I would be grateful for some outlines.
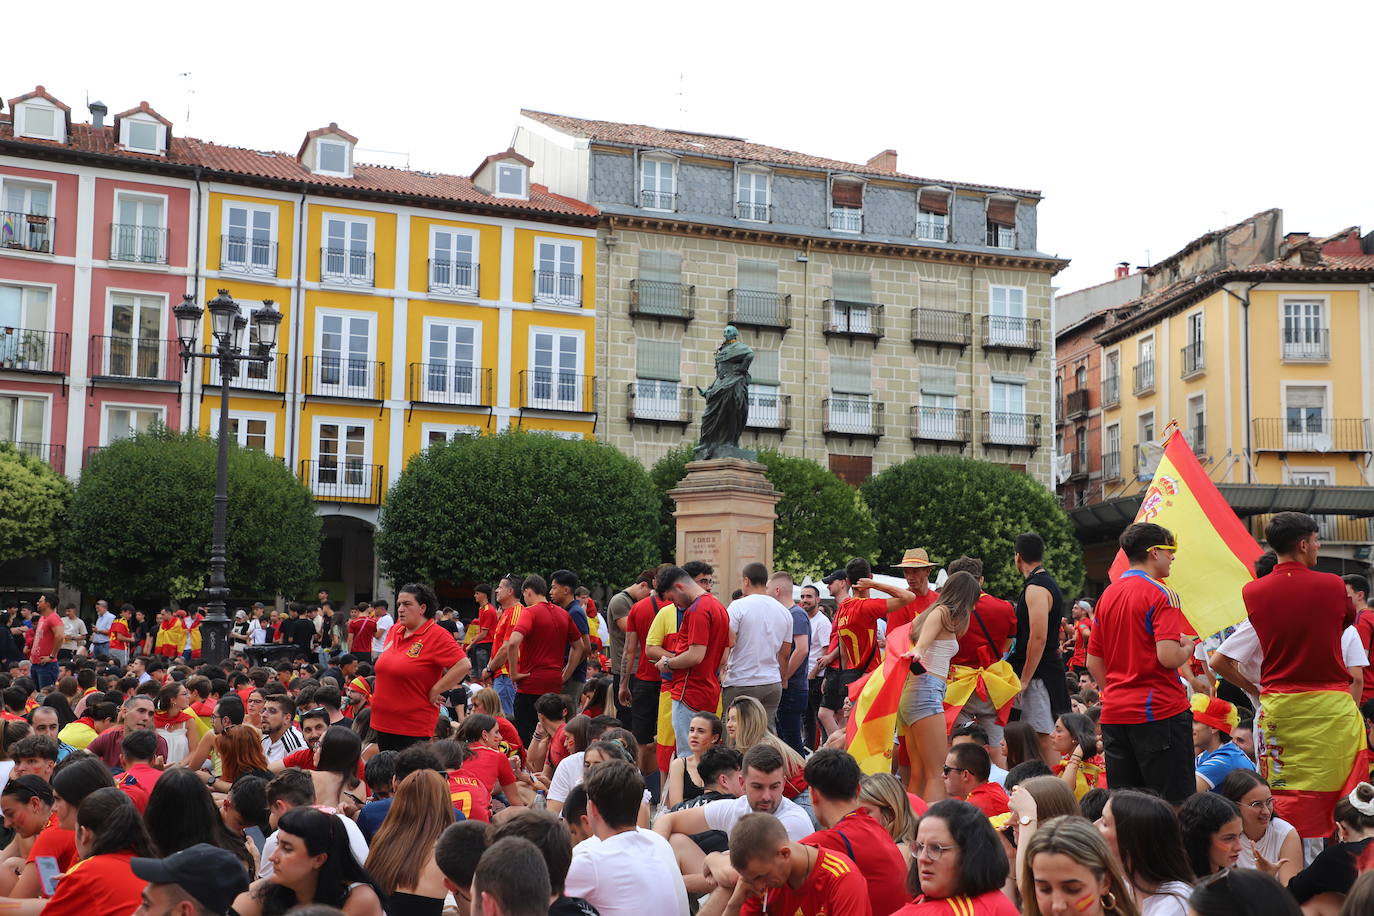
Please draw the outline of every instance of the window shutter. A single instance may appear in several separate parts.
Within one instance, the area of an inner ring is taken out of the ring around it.
[[[760,292],[777,292],[778,267],[777,262],[745,259],[739,259],[737,263],[738,289]]]
[[[1319,409],[1325,407],[1325,389],[1321,387],[1296,386],[1287,388],[1286,395],[1286,403],[1289,408]]]
[[[834,180],[832,184],[832,205],[836,207],[846,207],[861,208],[863,204],[863,184],[857,181],[849,180]]]
[[[837,270],[833,274],[833,298],[840,301],[864,303],[872,302],[872,289],[871,274],[867,272],[857,272]]]
[[[828,458],[830,470],[840,479],[851,486],[858,487],[873,475],[873,458],[869,456],[863,456],[830,454]]]
[[[756,384],[771,385],[780,385],[780,366],[779,351],[773,350],[755,350],[753,360],[750,369],[751,382]]]
[[[957,285],[951,281],[921,279],[919,283],[920,305],[924,308],[952,311],[957,310]]]
[[[658,251],[641,249],[639,253],[639,278],[648,281],[675,283],[681,283],[681,268],[682,256],[680,252],[670,251]]]
[[[830,360],[831,384],[832,391],[850,394],[871,394],[871,364],[869,359],[861,358],[832,356]]]
[[[680,365],[680,348],[677,343],[670,341],[649,340],[640,338],[637,342],[637,377],[643,379],[651,379],[678,382],[681,376]]]
[[[923,366],[920,371],[920,391],[924,394],[944,396],[957,396],[956,374],[954,367]]]
[[[918,209],[924,212],[941,215],[949,215],[951,192],[945,190],[921,189],[918,193]]]
[[[1015,200],[1011,200],[999,198],[989,198],[987,206],[987,218],[990,223],[1014,229],[1017,204]]]

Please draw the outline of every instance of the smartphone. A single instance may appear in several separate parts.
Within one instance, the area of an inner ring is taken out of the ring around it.
[[[55,892],[57,884],[62,872],[55,857],[49,856],[39,856],[35,860],[38,868],[43,896],[52,897]]]

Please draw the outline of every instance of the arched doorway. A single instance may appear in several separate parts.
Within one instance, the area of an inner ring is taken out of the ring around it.
[[[378,596],[374,536],[376,527],[372,521],[349,514],[327,514],[322,516],[319,588],[328,589],[336,607],[346,608],[357,602],[370,600]]]

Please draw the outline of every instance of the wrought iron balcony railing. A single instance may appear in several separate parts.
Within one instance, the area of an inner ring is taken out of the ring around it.
[[[275,276],[277,272],[277,243],[272,241],[227,235],[222,238],[222,245],[220,267],[221,272],[258,276]]]
[[[459,406],[484,407],[494,406],[493,395],[493,369],[460,365],[446,360],[409,364],[408,387],[408,399],[413,402]]]
[[[673,319],[690,321],[694,318],[695,286],[683,283],[638,279],[631,279],[630,284],[630,305],[629,312],[632,316],[659,319]]]
[[[324,502],[350,503],[369,505],[381,505],[385,480],[384,465],[366,463],[348,458],[324,457],[313,460],[300,461],[299,477],[317,499]]]
[[[774,292],[758,291],[743,289],[732,289],[727,292],[728,316],[727,320],[734,325],[771,329],[786,329],[790,327],[790,308],[791,296]]]
[[[645,379],[640,379],[627,384],[627,419],[633,423],[666,423],[684,425],[691,423],[694,392],[691,387],[668,381]]]
[[[969,313],[947,310],[917,307],[912,309],[912,327],[911,336],[912,342],[917,344],[952,345],[962,349],[970,344],[972,339],[972,317]]]
[[[53,253],[56,218],[51,216],[14,211],[0,210],[0,249],[5,249],[47,253]]]
[[[67,332],[9,327],[0,327],[0,370],[65,375],[70,371],[70,336]]]
[[[972,411],[968,409],[916,405],[911,408],[911,437],[914,442],[926,442],[964,445],[971,440]]]
[[[304,393],[308,396],[350,398],[378,401],[385,399],[386,385],[386,362],[369,360],[349,356],[317,355],[305,357],[303,369],[305,384]]]
[[[160,264],[167,264],[167,228],[115,223],[111,227],[111,260],[137,263]]]

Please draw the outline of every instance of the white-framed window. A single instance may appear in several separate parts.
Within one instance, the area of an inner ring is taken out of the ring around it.
[[[750,383],[748,391],[748,410],[747,425],[754,428],[781,429],[785,427],[786,417],[780,379],[780,351],[755,348],[750,371]]]
[[[743,221],[769,222],[771,218],[770,207],[771,173],[756,169],[742,168],[737,171],[736,190],[736,216]]]
[[[351,177],[350,161],[350,145],[342,140],[332,139],[317,139],[316,144],[316,172],[347,177]]]
[[[326,214],[324,218],[324,249],[322,253],[321,280],[356,285],[371,285],[373,277],[373,253],[372,248],[373,222],[371,218],[333,214]]]
[[[935,439],[956,440],[960,438],[962,431],[958,422],[956,370],[952,367],[925,365],[920,369],[919,400],[917,411],[917,430],[923,439]]]
[[[1205,394],[1201,393],[1189,397],[1187,402],[1186,427],[1186,438],[1195,454],[1201,456],[1206,454],[1207,440],[1207,420]]]
[[[1116,480],[1121,478],[1121,447],[1120,424],[1112,424],[1104,428],[1103,437],[1103,479],[1108,480]]]
[[[1285,432],[1285,446],[1291,451],[1329,451],[1332,445],[1332,427],[1328,414],[1329,389],[1326,385],[1316,384],[1311,385],[1289,384],[1284,386]]]
[[[681,347],[679,342],[639,338],[636,342],[636,374],[633,398],[633,413],[636,418],[654,420],[677,420],[683,417],[681,377]]]
[[[1134,393],[1143,393],[1155,389],[1156,366],[1155,359],[1155,339],[1152,335],[1141,338],[1137,345],[1137,363],[1135,371],[1134,388]]]
[[[378,482],[375,478],[378,471],[372,463],[372,426],[371,422],[352,419],[318,417],[314,419],[313,433],[315,457],[309,482],[313,493],[323,498],[356,499],[368,497]]]
[[[0,176],[0,249],[14,249],[49,253],[53,252],[53,200],[56,186],[54,182],[28,180]]]
[[[37,397],[11,392],[0,392],[0,441],[13,443],[36,457],[49,457],[40,453],[39,447],[47,442],[47,398]]]
[[[505,198],[527,198],[527,186],[528,170],[523,164],[515,163],[496,163],[496,183],[495,196]]]
[[[478,264],[480,248],[480,235],[477,231],[448,227],[431,227],[429,291],[433,293],[469,297],[477,295],[479,275]]]
[[[158,406],[123,404],[105,404],[102,416],[100,443],[104,447],[116,441],[132,437],[137,434],[148,432],[154,424],[164,423],[165,408]]]
[[[463,438],[475,438],[481,434],[481,428],[475,425],[458,424],[460,425],[425,423],[422,427],[421,438],[422,448],[427,448],[436,444],[440,444]]]
[[[316,314],[316,359],[312,361],[311,390],[312,394],[375,399],[379,396],[374,357],[376,316],[372,313],[348,311],[318,310]]]
[[[1285,298],[1282,302],[1282,358],[1287,360],[1318,361],[1329,359],[1330,349],[1329,330],[1326,325],[1325,310],[1326,303],[1324,299],[1293,299]]]
[[[530,329],[530,360],[525,385],[525,406],[538,409],[586,412],[588,399],[583,373],[583,332],[564,329],[535,327]]]
[[[425,363],[423,385],[424,401],[465,405],[477,405],[485,403],[484,377],[481,368],[481,323],[477,322],[427,318],[424,324]]]
[[[112,226],[111,259],[120,261],[165,264],[167,259],[166,197],[116,191],[114,205],[115,221]]]
[[[1024,346],[1030,342],[1030,323],[1027,319],[1026,308],[1026,291],[1024,287],[992,285],[989,289],[989,344],[1006,346]]]
[[[30,101],[16,105],[15,118],[15,136],[60,141],[66,141],[64,132],[65,118],[62,112],[54,106],[36,101]]]
[[[677,162],[674,158],[658,156],[645,156],[640,159],[640,206],[646,209],[670,211],[676,210],[676,174]]]
[[[260,275],[276,273],[276,230],[277,208],[237,202],[226,202],[224,206],[223,228],[223,252],[221,260],[221,270]]]
[[[230,436],[240,447],[257,449],[270,455],[274,454],[276,421],[274,414],[235,412],[229,417]],[[219,409],[211,409],[209,433],[216,435],[219,427]]]
[[[581,244],[571,241],[537,237],[535,241],[535,254],[536,264],[534,298],[535,303],[563,305],[580,305],[582,296],[580,268]]]
[[[1025,382],[1019,380],[993,379],[990,386],[989,437],[991,442],[1001,444],[1025,444],[1027,437]]]
[[[278,351],[273,354],[274,359],[271,363],[255,362],[239,363],[231,387],[263,391],[281,391],[278,379],[283,385],[285,376],[282,367],[283,353]],[[247,327],[247,342],[250,352],[256,352],[259,341],[259,328],[252,320],[252,312],[261,306],[258,301],[246,300],[236,300],[241,316],[249,323]],[[222,380],[218,361],[210,360],[210,385],[220,385]]]
[[[875,431],[875,415],[872,394],[872,360],[862,357],[844,357],[831,355],[830,360],[830,400],[828,414],[829,428],[836,433],[871,434]]]
[[[164,314],[166,299],[160,296],[130,292],[110,292],[108,326],[103,355],[103,375],[141,379],[161,379],[165,377],[164,331],[165,327]]]
[[[832,274],[832,293],[830,326],[838,331],[856,334],[872,334],[875,328],[874,303],[871,272],[835,269]]]
[[[7,284],[0,284],[0,367],[10,360],[9,367],[32,368],[47,368],[47,361],[52,353],[52,336],[51,332],[53,291],[51,287]],[[20,362],[30,362],[35,360],[43,361],[45,366],[19,365]]]

